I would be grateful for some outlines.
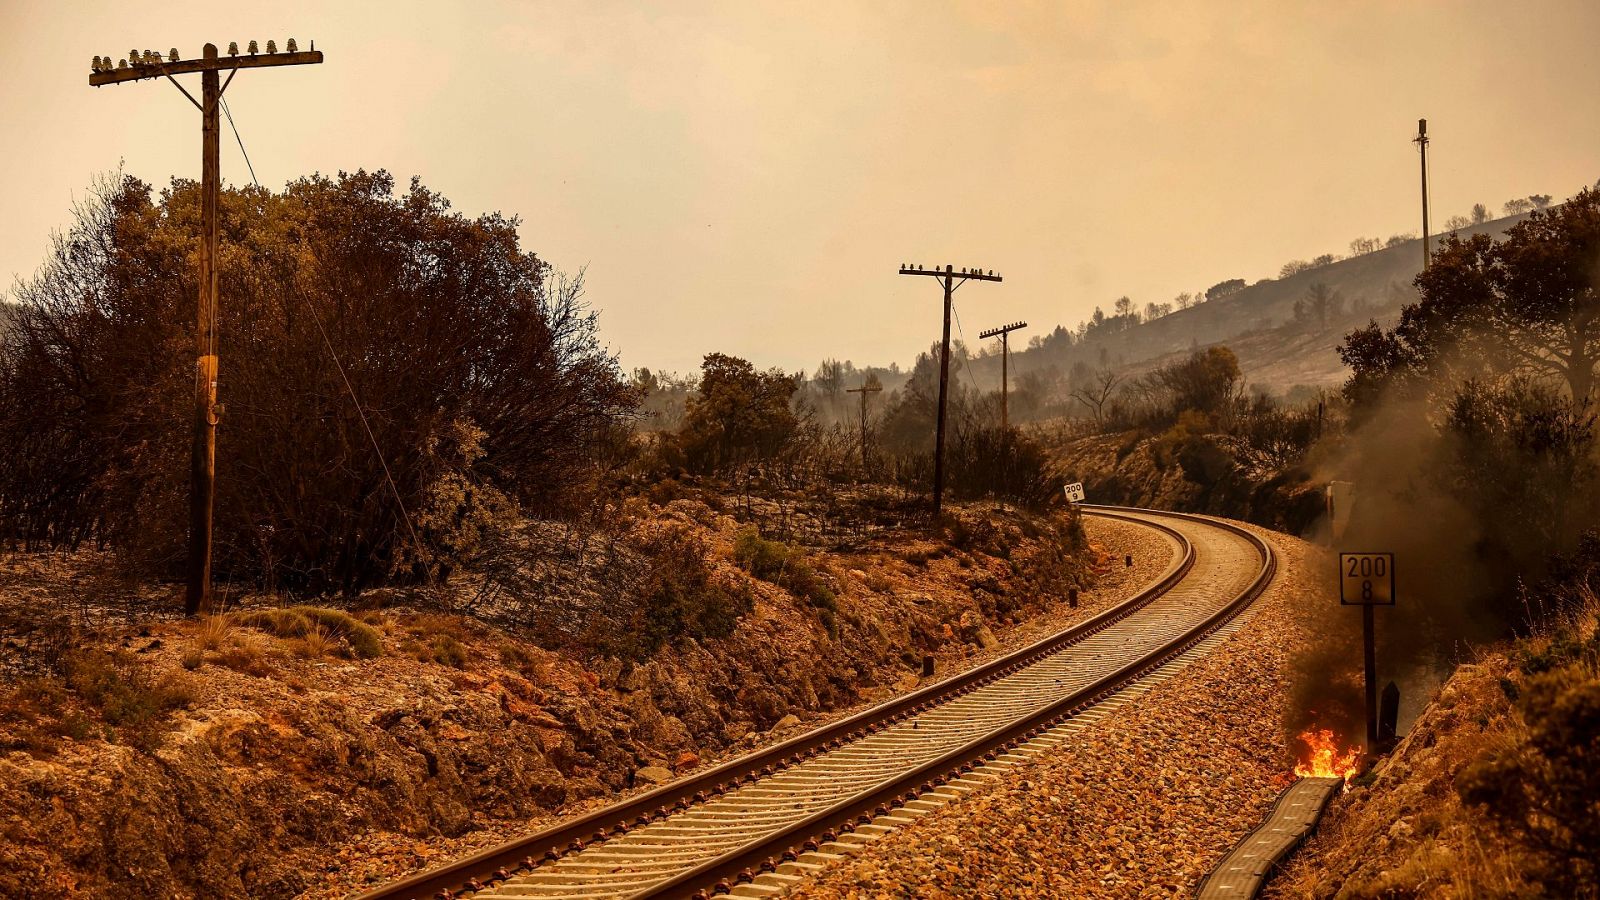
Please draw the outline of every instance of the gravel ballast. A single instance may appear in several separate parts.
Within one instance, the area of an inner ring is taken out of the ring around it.
[[[1000,783],[935,812],[875,842],[861,854],[795,887],[790,896],[801,898],[936,897],[1191,897],[1199,880],[1238,839],[1259,823],[1276,796],[1292,779],[1279,721],[1287,687],[1286,663],[1297,642],[1305,640],[1312,587],[1306,576],[1316,570],[1317,550],[1297,539],[1253,528],[1271,542],[1279,555],[1279,573],[1244,625],[1231,639],[1134,703],[1078,733],[1034,762],[1016,767]]]

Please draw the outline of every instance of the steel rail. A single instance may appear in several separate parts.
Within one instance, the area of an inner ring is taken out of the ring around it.
[[[952,781],[997,758],[1004,750],[1040,735],[1170,662],[1234,619],[1266,589],[1276,571],[1276,557],[1265,540],[1231,523],[1193,515],[1136,509],[1140,513],[1197,521],[1242,536],[1258,550],[1263,565],[1245,591],[1176,639],[1118,669],[1091,684],[966,745],[872,787],[811,816],[664,881],[629,895],[629,900],[664,900],[671,897],[704,900],[714,893],[725,893],[765,872],[775,871],[778,865],[854,829]]]
[[[1138,612],[1181,582],[1195,564],[1195,548],[1181,532],[1160,523],[1122,513],[1169,516],[1155,511],[1096,506],[1084,510],[1091,514],[1135,523],[1164,532],[1180,546],[1179,558],[1155,584],[1105,611],[1024,648],[791,739],[770,746],[585,815],[360,895],[360,900],[393,900],[469,894],[602,842],[770,776],[787,767],[868,736],[970,692],[1096,634]],[[1224,523],[1202,520],[1213,526],[1232,528]],[[660,887],[678,882],[676,877]]]

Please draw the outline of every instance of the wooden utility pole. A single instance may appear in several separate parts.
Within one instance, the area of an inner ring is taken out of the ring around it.
[[[863,470],[868,467],[867,406],[868,394],[882,391],[881,385],[864,383],[861,387],[853,389],[846,389],[847,392],[860,394],[860,416],[861,454]]]
[[[132,52],[113,68],[110,57],[93,57],[89,82],[94,86],[166,77],[201,111],[202,119],[202,227],[198,257],[199,285],[191,474],[192,485],[185,608],[188,615],[210,610],[216,431],[223,408],[217,401],[217,328],[218,278],[216,269],[219,241],[220,167],[220,134],[218,113],[222,95],[239,69],[322,63],[323,55],[313,49],[299,53],[294,39],[288,40],[285,53],[278,53],[274,41],[268,41],[265,55],[259,53],[255,40],[249,43],[246,56],[239,56],[237,43],[230,44],[228,57],[220,57],[216,45],[207,43],[200,59],[181,60],[175,48],[165,60],[155,51]],[[172,75],[202,73],[202,98],[198,102]],[[230,72],[226,83],[218,83],[223,70]]]
[[[1423,270],[1427,269],[1431,262],[1431,255],[1429,221],[1429,198],[1427,168],[1427,153],[1429,141],[1426,131],[1426,119],[1419,119],[1419,132],[1413,142],[1418,144],[1420,151],[1421,167],[1422,228]]]
[[[999,282],[1004,279],[990,271],[986,275],[982,270],[962,268],[959,274],[951,264],[943,268],[925,269],[918,265],[901,265],[898,274],[929,276],[939,279],[943,284],[944,303],[936,434],[933,509],[936,519],[942,512],[944,439],[946,428],[946,397],[947,393],[952,295],[957,286],[969,280]]]
[[[998,336],[1002,341],[1002,428],[1009,428],[1008,407],[1008,336],[1010,332],[1027,327],[1027,323],[1021,321],[985,331],[980,333],[980,340]]]

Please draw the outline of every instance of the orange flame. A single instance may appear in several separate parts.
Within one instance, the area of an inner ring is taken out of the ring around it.
[[[1309,751],[1296,764],[1295,775],[1305,777],[1335,777],[1347,779],[1356,774],[1361,756],[1359,748],[1353,747],[1340,752],[1339,741],[1331,729],[1308,729],[1297,738]]]

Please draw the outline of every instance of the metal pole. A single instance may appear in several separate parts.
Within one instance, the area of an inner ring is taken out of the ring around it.
[[[936,519],[941,516],[944,479],[944,467],[943,463],[946,425],[946,395],[947,391],[952,300],[954,277],[954,265],[947,265],[944,277],[944,309],[936,435],[933,511]]]
[[[218,369],[216,346],[218,283],[216,265],[219,242],[220,146],[218,112],[220,90],[218,69],[208,68],[202,74],[203,151],[202,156],[202,238],[199,250],[199,293],[196,338],[196,370],[188,576],[185,607],[189,616],[210,608],[216,436],[216,396]],[[207,43],[204,48],[204,59],[211,64],[217,60],[217,46]]]
[[[1378,742],[1378,698],[1375,658],[1374,607],[1371,603],[1362,604],[1363,614],[1364,664],[1365,668],[1365,697],[1367,728],[1367,746],[1369,753],[1374,752]]]

